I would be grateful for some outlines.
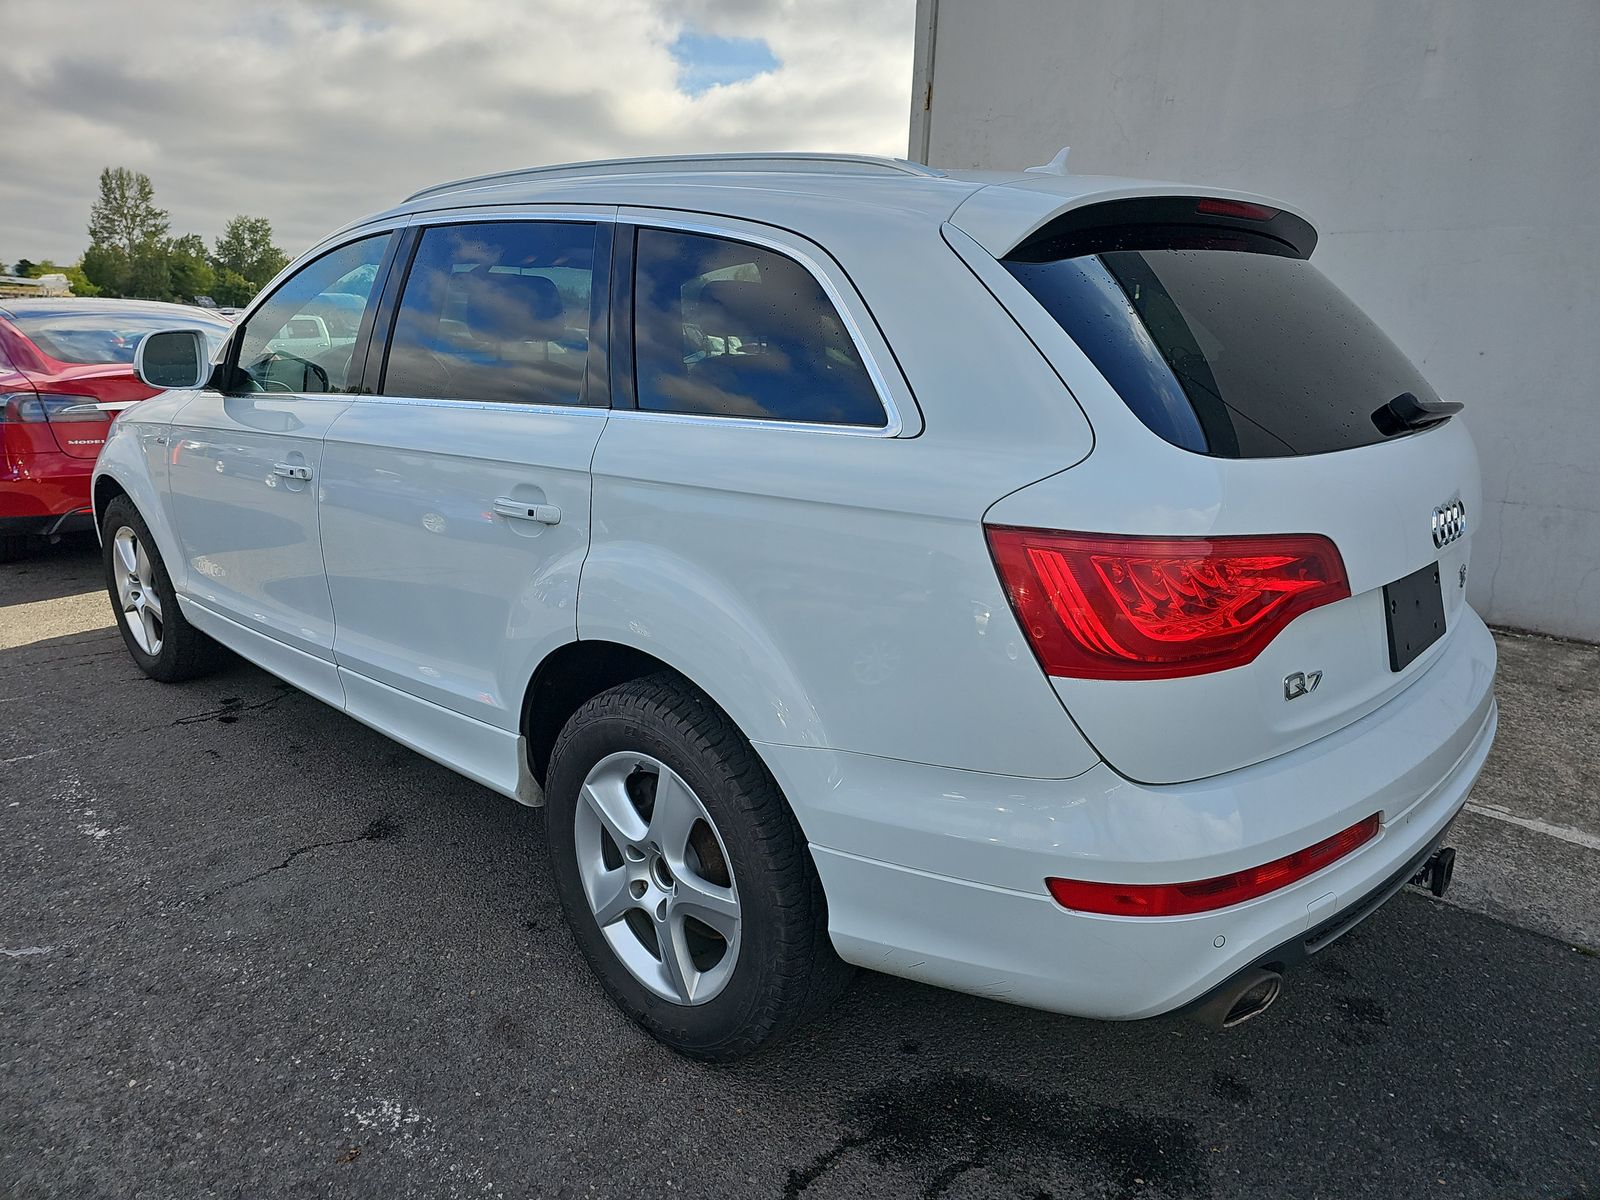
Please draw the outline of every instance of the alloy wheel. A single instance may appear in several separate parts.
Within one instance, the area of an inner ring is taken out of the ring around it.
[[[667,765],[646,753],[626,752],[608,755],[593,766],[583,782],[573,824],[578,870],[589,907],[613,953],[638,982],[660,997],[681,1005],[703,1005],[722,991],[735,970],[741,935],[740,903],[729,857],[707,809],[691,787]]]
[[[113,540],[115,579],[122,618],[139,648],[152,657],[159,656],[163,642],[163,613],[161,601],[155,589],[151,557],[132,527],[123,526],[117,530]]]

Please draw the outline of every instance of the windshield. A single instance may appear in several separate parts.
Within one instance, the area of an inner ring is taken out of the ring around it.
[[[71,364],[131,364],[139,340],[150,332],[195,327],[205,333],[208,350],[212,355],[231,332],[232,327],[206,314],[187,315],[98,312],[60,312],[11,316],[11,322],[45,354],[59,362]]]
[[[1342,450],[1386,440],[1372,414],[1406,391],[1427,403],[1438,396],[1404,355],[1362,311],[1305,259],[1280,253],[1203,248],[1109,250],[1044,262],[1006,261],[1007,268],[1069,333],[1143,423],[1167,441],[1198,453],[1225,458],[1284,457]]]

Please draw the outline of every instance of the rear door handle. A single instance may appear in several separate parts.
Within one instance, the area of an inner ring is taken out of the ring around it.
[[[554,525],[560,522],[562,515],[561,508],[552,504],[530,504],[507,497],[497,497],[493,503],[493,509],[498,514],[514,519],[535,521],[547,525]]]
[[[295,480],[309,481],[312,477],[312,472],[309,467],[280,462],[273,465],[273,474]]]

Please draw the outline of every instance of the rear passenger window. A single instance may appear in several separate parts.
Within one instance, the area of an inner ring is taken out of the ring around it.
[[[879,396],[843,321],[816,278],[805,268],[781,254],[723,238],[642,228],[637,234],[634,314],[637,402],[640,410],[827,424],[881,427],[888,423]]]
[[[580,404],[589,336],[596,230],[593,224],[528,221],[429,227],[424,231],[402,294],[381,389],[386,395],[558,405]]]

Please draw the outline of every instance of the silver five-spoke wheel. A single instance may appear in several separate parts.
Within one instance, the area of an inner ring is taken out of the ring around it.
[[[127,526],[121,526],[113,536],[114,574],[122,618],[135,642],[147,655],[159,656],[163,641],[163,615],[161,602],[155,588],[151,559],[135,531]]]
[[[707,810],[690,786],[667,765],[646,753],[612,753],[595,764],[584,780],[573,823],[577,865],[587,902],[613,952],[635,979],[655,994],[681,1005],[702,1005],[717,995],[733,975],[740,945],[740,904],[728,854]]]

